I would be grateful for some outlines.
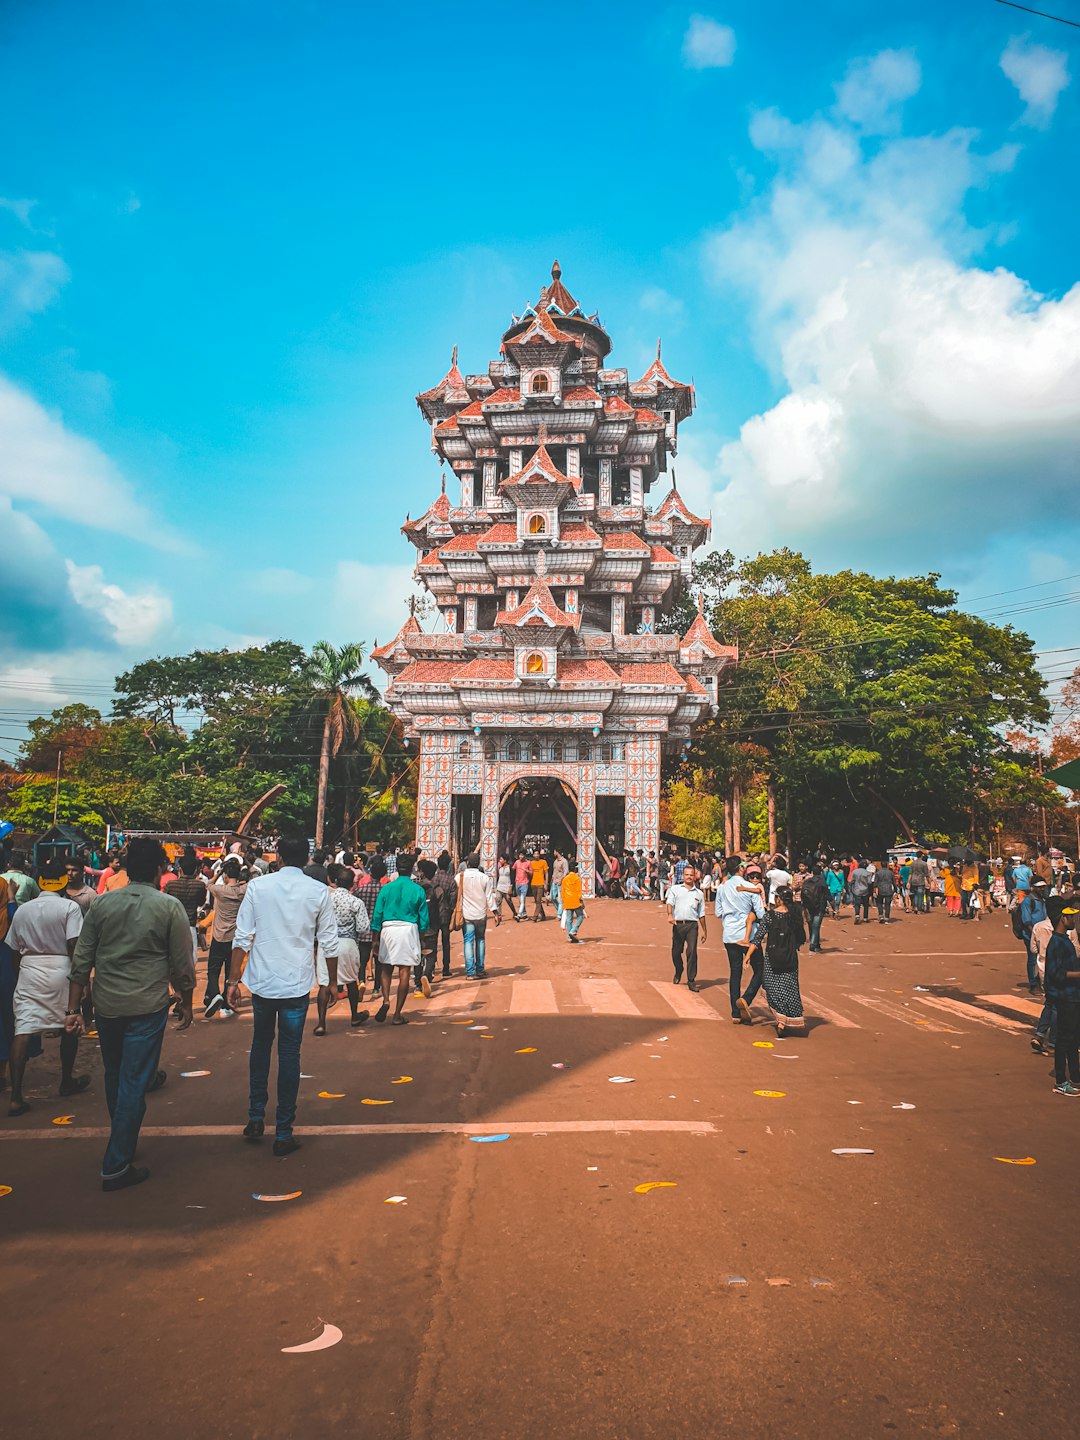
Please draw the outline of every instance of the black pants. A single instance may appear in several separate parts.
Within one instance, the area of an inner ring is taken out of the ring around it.
[[[971,902],[972,891],[968,889],[961,888],[961,919],[968,919],[972,917]]]
[[[1080,1055],[1077,1050],[1080,1043],[1080,1002],[1054,996],[1057,1021],[1057,1032],[1055,1054],[1055,1081],[1060,1084],[1068,1077],[1074,1085],[1080,1085]]]
[[[869,908],[870,898],[869,893],[859,895],[853,895],[854,915],[855,919],[869,920]]]
[[[725,947],[729,963],[729,996],[732,1019],[741,1018],[736,1003],[741,995],[748,1005],[752,1002],[762,985],[764,960],[760,947],[756,948],[750,959],[752,978],[743,996],[742,983],[743,968],[747,953],[746,946],[726,942]]]
[[[439,933],[441,945],[443,975],[450,974],[451,963],[450,959],[451,951],[451,938],[450,921],[439,927]]]
[[[222,980],[223,969],[227,974],[227,966],[233,948],[231,942],[211,940],[208,954],[206,987],[203,1004],[208,1004],[217,996],[223,993]]]
[[[879,920],[888,920],[891,916],[891,908],[893,900],[893,893],[879,895],[876,902],[879,916]]]
[[[697,972],[699,922],[695,921],[676,921],[672,927],[672,940],[671,955],[676,979],[681,978],[683,971],[683,953],[685,948],[687,981],[691,983],[696,982]]]

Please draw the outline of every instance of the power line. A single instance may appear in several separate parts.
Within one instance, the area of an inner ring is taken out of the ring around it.
[[[1039,17],[1044,18],[1076,28],[1080,28],[1080,22],[1030,8],[1020,4],[1013,0],[994,0],[994,3],[998,3]]]

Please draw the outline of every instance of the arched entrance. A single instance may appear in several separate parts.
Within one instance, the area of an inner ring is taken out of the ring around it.
[[[513,780],[503,792],[500,803],[499,820],[499,853],[511,856],[521,849],[548,851],[557,850],[565,854],[576,855],[578,847],[578,808],[576,796],[568,783],[552,777],[526,775]]]

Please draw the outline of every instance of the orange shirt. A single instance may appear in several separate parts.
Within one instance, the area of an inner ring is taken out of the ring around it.
[[[531,862],[531,883],[533,887],[543,888],[547,885],[548,871],[548,866],[546,861],[542,859],[533,859]]]
[[[573,910],[580,908],[582,903],[582,882],[580,874],[576,872],[569,872],[563,880],[561,886],[561,899],[563,908]]]

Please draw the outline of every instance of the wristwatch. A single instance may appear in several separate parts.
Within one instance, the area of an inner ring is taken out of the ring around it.
[[[66,1009],[65,1012],[65,1017],[75,1016],[81,1013],[81,1011],[77,1009]]]

